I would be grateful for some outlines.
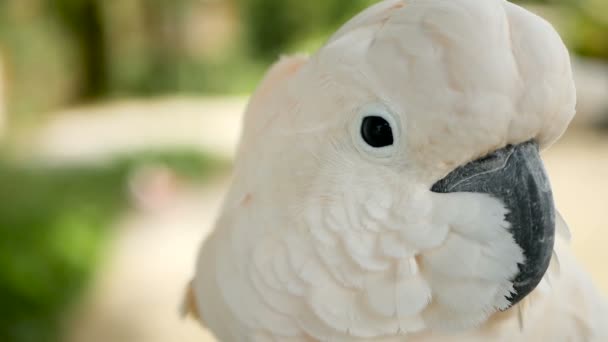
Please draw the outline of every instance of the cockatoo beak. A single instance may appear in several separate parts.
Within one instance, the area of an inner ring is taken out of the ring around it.
[[[513,280],[515,292],[508,299],[512,306],[532,292],[542,279],[549,265],[554,245],[555,225],[555,211],[550,184],[539,154],[537,142],[530,141],[514,146],[508,146],[458,168],[432,186],[432,191],[439,193],[466,192],[487,193],[501,200],[509,211],[506,217],[511,226],[510,230],[516,242],[523,250],[525,257],[525,262],[519,265],[519,272]]]

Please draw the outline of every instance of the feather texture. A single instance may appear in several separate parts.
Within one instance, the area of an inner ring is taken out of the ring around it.
[[[575,95],[568,54],[558,35],[547,22],[504,0],[386,0],[375,5],[346,24],[313,57],[284,58],[272,67],[253,97],[247,111],[231,187],[215,230],[202,247],[192,291],[206,325],[223,341],[515,341],[605,341],[608,310],[574,260],[569,249],[560,242],[545,281],[517,307],[502,312],[513,289],[512,281],[525,257],[509,231],[504,204],[488,195],[473,193],[436,194],[430,191],[431,185],[457,167],[505,145],[536,139],[545,149],[563,133],[574,113]],[[371,151],[362,144],[359,125],[362,114],[386,115],[393,123],[394,145],[381,151]],[[558,230],[567,237],[567,227],[558,217]]]

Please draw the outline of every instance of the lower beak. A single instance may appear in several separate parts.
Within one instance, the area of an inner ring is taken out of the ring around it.
[[[508,146],[489,155],[458,168],[434,185],[431,190],[438,193],[465,192],[487,193],[501,200],[510,212],[505,218],[511,225],[511,232],[516,242],[523,250],[525,257],[525,263],[519,265],[519,272],[513,280],[515,292],[508,299],[513,306],[535,289],[542,279],[549,265],[554,245],[555,225],[555,211],[550,184],[542,162],[540,158],[538,145],[532,140],[515,146]]]

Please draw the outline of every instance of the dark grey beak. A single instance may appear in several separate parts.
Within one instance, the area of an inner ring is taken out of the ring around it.
[[[531,141],[514,146],[508,146],[480,159],[458,168],[434,185],[431,190],[438,193],[467,192],[487,193],[501,200],[510,212],[505,219],[511,224],[511,232],[516,242],[524,251],[525,263],[519,265],[519,274],[513,279],[515,292],[507,299],[514,305],[534,290],[542,279],[549,265],[554,245],[555,225],[555,212],[551,188],[542,162],[540,158],[538,145]]]

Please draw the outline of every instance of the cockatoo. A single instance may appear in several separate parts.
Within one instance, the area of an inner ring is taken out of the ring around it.
[[[555,210],[550,184],[539,154],[562,135],[575,113],[575,91],[568,52],[555,30],[544,20],[504,0],[387,0],[374,5],[341,27],[315,55],[284,57],[272,67],[248,104],[230,188],[213,232],[203,244],[187,298],[188,307],[222,341],[608,341],[608,307],[568,249],[564,224]]]

